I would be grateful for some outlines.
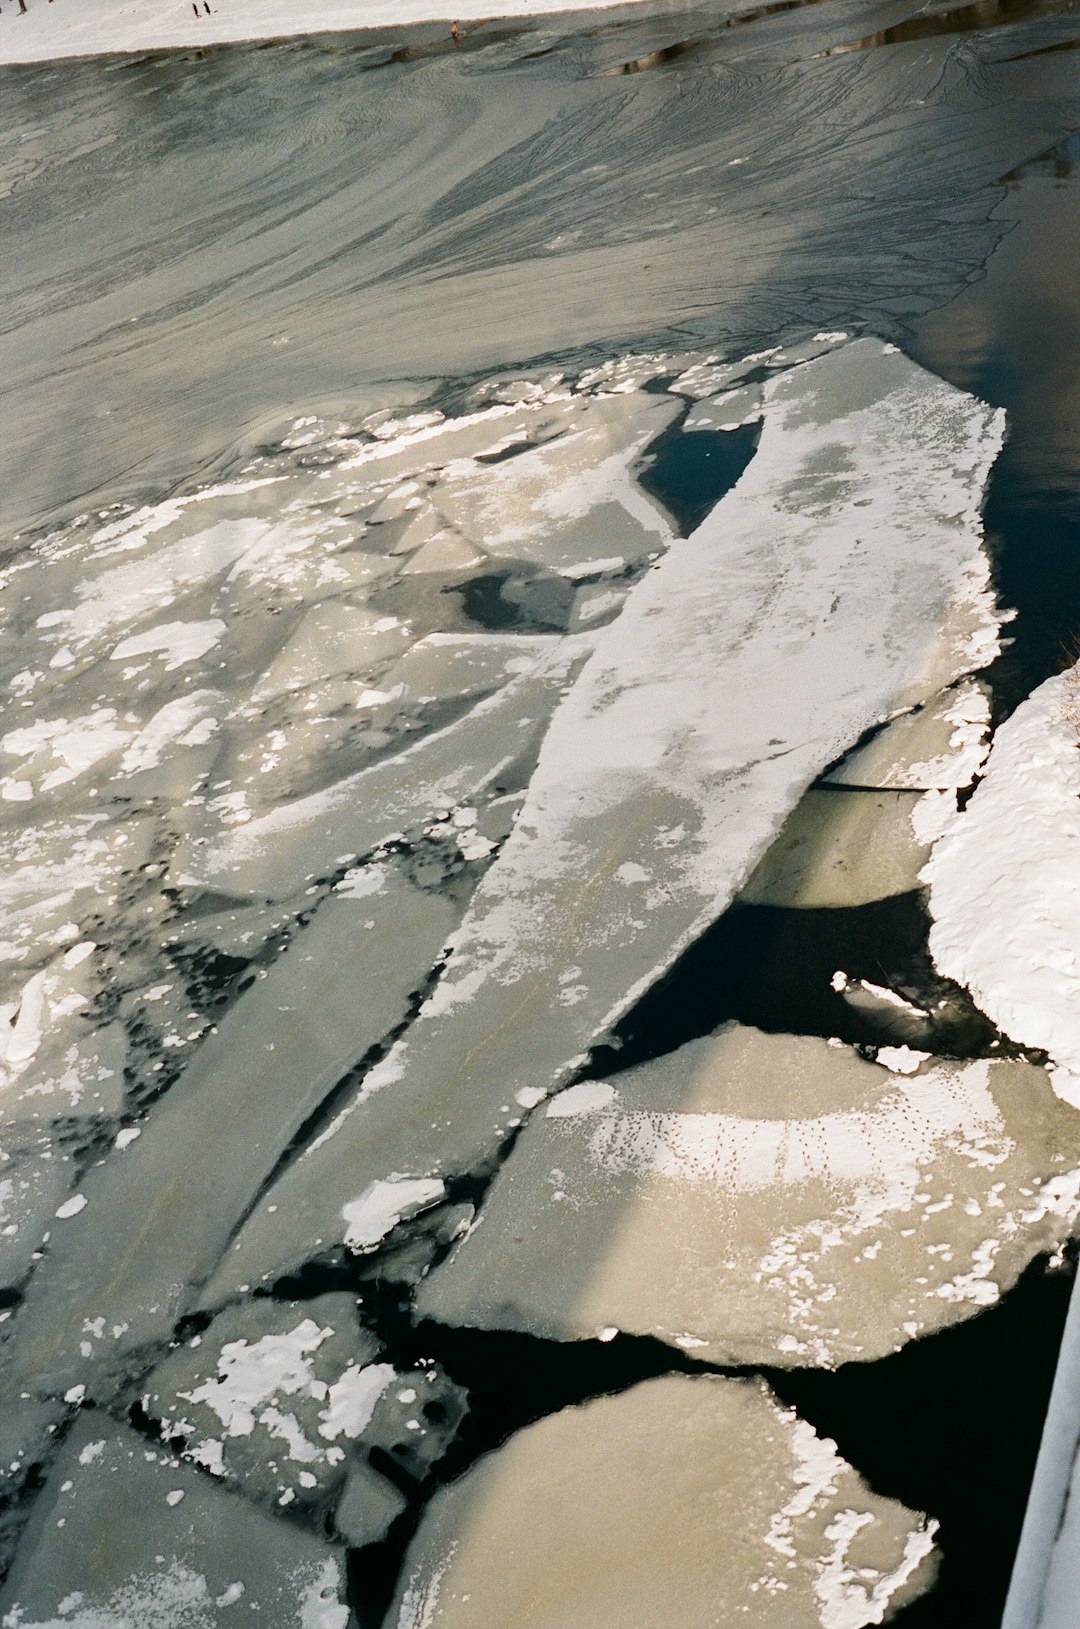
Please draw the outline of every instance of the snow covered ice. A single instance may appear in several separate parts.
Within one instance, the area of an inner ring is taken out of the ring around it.
[[[917,370],[896,349],[866,340],[844,345],[769,382],[759,450],[739,482],[690,538],[680,538],[630,593],[619,617],[597,633],[593,654],[553,717],[513,830],[472,899],[441,978],[409,1030],[368,1075],[335,1124],[279,1179],[274,1212],[260,1208],[242,1232],[216,1280],[216,1290],[285,1270],[297,1256],[341,1241],[345,1207],[370,1183],[395,1172],[424,1177],[481,1163],[520,1117],[521,1092],[549,1091],[567,1079],[588,1048],[724,908],[810,781],[882,714],[931,694],[994,654],[997,628],[980,542],[979,507],[983,481],[1001,442],[1001,416]]]
[[[396,1366],[339,1292],[301,1302],[249,1296],[312,1261],[398,1285],[446,1323],[496,1324],[461,1286],[464,1267],[526,1218],[531,1200],[492,1230],[488,1216],[539,1139],[577,1140],[582,1086],[554,1099],[587,1050],[735,896],[845,902],[911,887],[928,851],[909,830],[922,783],[807,791],[881,717],[925,705],[940,722],[913,737],[924,762],[948,756],[957,727],[940,695],[998,648],[978,520],[982,486],[1001,439],[1000,417],[876,341],[834,338],[774,367],[760,392],[761,441],[744,474],[688,537],[636,480],[644,452],[680,413],[680,380],[697,413],[709,405],[693,355],[620,358],[581,375],[480,385],[456,417],[411,404],[355,427],[302,422],[224,483],[48,534],[7,591],[31,596],[12,651],[1,837],[41,894],[39,916],[11,915],[8,1189],[19,1210],[8,1269],[22,1299],[8,1326],[4,1385],[18,1464],[49,1453],[52,1399],[139,1412],[168,1462],[266,1518],[316,1520],[343,1543],[378,1543],[452,1442],[465,1403],[436,1366]],[[810,1039],[776,1044],[819,1054],[809,1115],[838,1131],[922,1115],[924,1153],[941,1150],[941,1180],[911,1176],[901,1199],[865,1192],[862,1221],[834,1223],[850,1173],[812,1173],[832,1204],[802,1212],[797,1183],[767,1185],[740,1243],[704,1188],[701,1237],[731,1255],[724,1308],[673,1287],[706,1280],[707,1261],[673,1270],[688,1233],[677,1219],[656,1228],[645,1167],[583,1189],[582,1218],[606,1196],[614,1209],[576,1265],[595,1274],[593,1301],[522,1311],[522,1325],[566,1337],[627,1326],[747,1361],[828,1363],[885,1350],[991,1300],[1034,1252],[1066,1236],[1075,1210],[1065,1156],[1007,1129],[1016,1063],[937,1073],[909,1048],[850,1064],[852,1104],[837,1108],[838,1055]],[[802,1575],[828,1629],[876,1621],[873,1590],[851,1585],[839,1513]],[[617,1260],[640,1215],[674,1290],[664,1309],[626,1301]],[[971,1147],[994,1226],[972,1213],[946,1246],[954,1138]],[[927,1283],[857,1335],[859,1295],[919,1263]],[[534,1116],[481,1214],[454,1184],[496,1164],[504,1136]],[[875,1572],[884,1601],[916,1575],[932,1548],[928,1531]],[[818,1280],[794,1295],[789,1258],[800,1230],[819,1239]],[[143,1597],[134,1555],[102,1587],[109,1611]],[[924,1231],[902,1250],[893,1235],[917,1188]],[[824,1311],[842,1261],[853,1301]],[[95,870],[63,871],[72,833]],[[667,1107],[684,1116],[677,1053]],[[203,1574],[179,1558],[184,1590]],[[834,1579],[839,1607],[812,1580]]]

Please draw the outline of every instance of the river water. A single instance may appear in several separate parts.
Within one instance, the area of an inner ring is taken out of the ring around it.
[[[88,519],[207,490],[274,458],[299,419],[354,425],[387,407],[432,402],[458,412],[478,383],[516,372],[579,374],[625,352],[735,358],[822,332],[880,336],[944,379],[1007,411],[1007,438],[986,492],[985,519],[995,590],[1017,614],[989,677],[996,721],[1075,654],[1080,636],[1080,409],[1073,337],[1080,331],[1077,8],[1040,0],[994,0],[922,14],[906,0],[872,0],[853,24],[843,0],[790,0],[745,11],[666,4],[467,27],[459,48],[438,27],[0,70],[5,136],[1,144],[0,541],[8,565],[54,534],[68,550]],[[882,1360],[823,1372],[766,1369],[771,1384],[883,1494],[940,1517],[944,1560],[937,1586],[897,1615],[904,1627],[997,1624],[1049,1386],[1069,1276],[1036,1262],[1000,1305]],[[621,1022],[619,1067],[661,1055],[728,1020],[871,1046],[890,1037],[826,986],[831,967],[929,989],[924,905],[916,892],[845,910],[736,905]],[[407,1298],[372,1291],[369,1320],[400,1369],[433,1358],[473,1399],[448,1475],[531,1419],[672,1367],[655,1341],[564,1347],[410,1323]],[[641,482],[688,533],[743,470],[757,430],[683,434],[659,420],[646,437],[654,463]],[[461,591],[466,625],[527,635],[567,626],[569,600],[551,574],[526,580],[514,563]],[[385,1547],[354,1547],[349,1569],[361,1623],[373,1629],[421,1507],[416,1501]],[[199,966],[206,1004],[230,1002],[268,961],[225,939]],[[987,1057],[1001,1039],[971,1007],[953,1007],[938,1049],[958,1058]],[[138,1014],[129,1022],[128,1089],[140,1112],[157,1100],[151,1069]],[[303,1268],[277,1295],[357,1288],[349,1269]],[[130,938],[112,975],[138,1004],[142,948]],[[21,1264],[5,1292],[7,1305],[33,1304]],[[45,1471],[10,1504],[20,1527]],[[223,884],[195,912],[234,906]],[[614,1066],[604,1051],[584,1073]]]

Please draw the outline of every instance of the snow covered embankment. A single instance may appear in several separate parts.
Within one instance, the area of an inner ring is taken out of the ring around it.
[[[929,943],[936,966],[946,975],[965,985],[984,1012],[1014,1041],[1049,1052],[1052,1084],[1059,1097],[1080,1108],[1080,736],[1076,727],[1080,703],[1080,665],[1043,683],[997,731],[985,776],[966,808],[951,819],[922,874],[929,887],[933,923]]]
[[[28,12],[5,28],[0,45],[0,64],[26,62],[173,47],[191,47],[323,32],[399,27],[425,22],[458,20],[531,15],[579,9],[571,0],[455,0],[450,8],[441,8],[436,0],[338,0],[320,0],[313,6],[298,7],[289,0],[216,0],[210,13],[193,10],[186,0],[174,0],[166,6],[161,0],[62,0],[52,8],[42,0],[29,0]],[[591,10],[626,2],[622,0],[592,0]]]

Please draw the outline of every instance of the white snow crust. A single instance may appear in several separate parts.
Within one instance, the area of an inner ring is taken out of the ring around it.
[[[349,1202],[343,1207],[342,1214],[347,1225],[344,1243],[351,1249],[361,1251],[374,1247],[408,1214],[437,1202],[445,1192],[444,1184],[439,1179],[413,1179],[395,1176],[387,1180],[376,1181],[357,1199]]]

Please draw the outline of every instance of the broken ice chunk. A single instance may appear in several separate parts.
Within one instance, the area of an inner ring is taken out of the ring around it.
[[[13,1147],[7,1136],[8,1148],[0,1152],[0,1286],[16,1286],[32,1264],[66,1195],[77,1168],[70,1154],[61,1151],[46,1138],[36,1137],[24,1147]]]
[[[413,990],[423,984],[456,918],[448,900],[414,888],[389,866],[373,868],[377,887],[361,899],[332,894],[203,1042],[180,1080],[147,1117],[139,1141],[87,1177],[88,1208],[75,1235],[58,1240],[19,1314],[16,1363],[35,1387],[48,1374],[64,1375],[78,1344],[71,1337],[69,1317],[100,1316],[123,1332],[95,1352],[107,1365],[120,1365],[127,1350],[168,1333],[186,1297],[212,1271],[230,1233],[294,1134],[334,1085],[405,1016]]]
[[[924,707],[897,717],[847,757],[826,777],[830,784],[883,788],[950,789],[969,786],[983,765],[989,746],[990,706],[987,688],[977,681],[968,680],[930,700]]]
[[[346,1225],[344,1243],[349,1249],[360,1252],[374,1248],[405,1216],[435,1204],[445,1194],[445,1185],[439,1179],[418,1179],[396,1176],[371,1184],[360,1197],[345,1204],[342,1212]]]
[[[14,999],[0,1004],[0,1105],[5,1123],[44,1121],[71,1115],[85,1117],[119,1112],[124,1098],[125,1036],[118,1024],[96,1026],[91,1013],[98,982],[94,968],[94,944],[83,940],[69,947],[13,991]]]
[[[857,906],[918,888],[920,871],[930,850],[915,839],[910,818],[920,795],[914,791],[847,791],[813,787],[804,794],[740,892],[742,903],[807,908]]]
[[[127,1625],[191,1625],[193,1629],[237,1629],[237,1612],[278,1629],[346,1629],[343,1562],[325,1542],[296,1526],[263,1514],[198,1473],[148,1449],[145,1439],[99,1415],[84,1414],[77,1420],[36,1501],[0,1599],[3,1622],[24,1629],[45,1629],[60,1622],[72,1629]]]
[[[359,1461],[350,1469],[343,1492],[334,1512],[334,1523],[337,1533],[350,1547],[359,1548],[382,1541],[392,1523],[406,1508],[406,1500],[401,1491],[364,1461]]]
[[[1012,1061],[923,1064],[918,1073],[893,1073],[816,1037],[770,1035],[734,1026],[618,1076],[613,1083],[583,1082],[533,1116],[492,1185],[476,1225],[417,1291],[418,1312],[442,1322],[488,1328],[518,1328],[555,1339],[594,1337],[607,1326],[694,1345],[715,1362],[829,1365],[886,1355],[917,1335],[965,1318],[998,1298],[1034,1256],[1067,1240],[1080,1217],[1080,1120],[1054,1097],[1042,1069]]]
[[[531,561],[558,571],[600,556],[621,555],[628,559],[641,559],[665,544],[670,534],[666,520],[632,478],[634,459],[678,414],[678,403],[638,389],[624,394],[580,399],[565,408],[563,433],[496,463],[451,465],[437,495],[439,514],[485,552]]]
[[[864,1629],[927,1588],[934,1574],[934,1523],[870,1491],[829,1442],[780,1405],[760,1382],[711,1377],[664,1377],[556,1414],[524,1429],[433,1498],[406,1558],[400,1587],[386,1623],[393,1629],[565,1629],[571,1624],[597,1629],[709,1629],[743,1619],[761,1629]]]
[[[374,1407],[371,1420],[363,1432],[363,1444],[370,1448],[379,1448],[413,1479],[422,1480],[433,1465],[444,1455],[466,1413],[466,1395],[464,1389],[449,1378],[437,1365],[426,1363],[423,1367],[400,1374],[396,1382],[382,1391]]]
[[[511,651],[501,639],[499,653],[511,677],[494,695],[483,696],[464,716],[416,742],[393,758],[385,759],[318,792],[284,804],[242,826],[224,831],[219,820],[208,818],[207,831],[195,828],[178,847],[171,868],[178,881],[208,884],[234,894],[282,899],[333,867],[337,854],[368,852],[391,835],[432,820],[440,810],[474,802],[487,787],[520,766],[528,776],[547,722],[561,695],[591,650],[591,641],[583,635],[566,638],[524,641]]]
[[[168,1354],[146,1383],[142,1406],[158,1423],[164,1440],[176,1444],[175,1451],[235,1483],[249,1497],[273,1506],[289,1489],[300,1504],[322,1497],[342,1479],[347,1468],[345,1451],[369,1423],[378,1398],[397,1377],[391,1364],[378,1361],[379,1341],[358,1327],[355,1298],[339,1293],[301,1304],[262,1300],[227,1309],[217,1317],[195,1345],[186,1342]]]

